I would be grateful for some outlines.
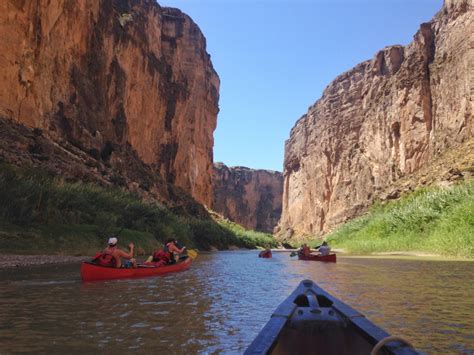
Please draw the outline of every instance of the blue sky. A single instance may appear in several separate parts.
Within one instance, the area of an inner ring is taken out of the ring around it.
[[[410,42],[422,22],[428,22],[442,6],[443,0],[229,0],[162,0],[158,3],[163,6],[177,7],[190,16],[198,24],[207,40],[207,50],[221,81],[220,98],[220,110],[215,133],[214,162],[223,162],[230,167],[238,165],[258,169],[283,170],[284,144],[294,124],[321,95],[325,87],[338,75],[348,70],[360,62],[372,58],[377,51],[389,45],[398,44],[406,45]]]

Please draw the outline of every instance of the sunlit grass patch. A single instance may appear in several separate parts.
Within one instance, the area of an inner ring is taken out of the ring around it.
[[[432,252],[443,255],[470,258],[474,257],[474,183],[470,181],[450,187],[436,187],[421,189],[396,201],[385,204],[387,205],[375,204],[368,213],[343,225],[326,237],[334,247],[343,248],[348,251],[354,253],[388,252],[393,251],[411,251]]]

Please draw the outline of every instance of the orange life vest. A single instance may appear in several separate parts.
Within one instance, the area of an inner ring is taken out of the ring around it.
[[[116,257],[111,254],[103,252],[101,252],[96,254],[92,261],[93,262],[99,265],[107,267],[115,267],[117,266],[117,262]]]
[[[171,257],[171,253],[168,251],[166,251],[161,248],[160,248],[153,253],[153,262],[156,262],[161,261],[165,263],[167,263],[170,261]]]

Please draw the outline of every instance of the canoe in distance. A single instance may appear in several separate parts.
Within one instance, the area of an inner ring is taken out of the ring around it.
[[[300,254],[298,254],[298,259],[301,260],[319,261],[326,262],[336,262],[336,255],[334,252],[333,254],[325,255],[324,256],[320,255],[314,255],[312,254],[307,256]]]
[[[246,355],[257,354],[322,354],[326,355],[381,354],[411,355],[419,353],[411,347],[409,343],[398,337],[393,337],[367,319],[363,315],[326,292],[310,280],[303,280],[295,290],[275,311],[268,322],[250,345],[245,352]]]
[[[186,259],[175,264],[160,266],[160,267],[140,265],[136,268],[114,268],[101,266],[90,262],[82,262],[80,273],[82,281],[92,281],[105,280],[129,278],[136,278],[162,275],[174,272],[182,271],[188,269],[194,259],[191,257],[186,258]]]

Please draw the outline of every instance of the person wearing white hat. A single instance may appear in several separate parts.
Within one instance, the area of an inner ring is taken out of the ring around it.
[[[120,268],[123,264],[124,267],[132,267],[136,268],[136,261],[133,257],[134,253],[134,244],[133,242],[129,244],[129,251],[128,253],[122,250],[117,247],[118,239],[115,237],[110,237],[108,240],[108,248],[104,249],[103,254],[110,255],[115,259],[116,263],[116,267]],[[127,259],[122,263],[121,258]]]

